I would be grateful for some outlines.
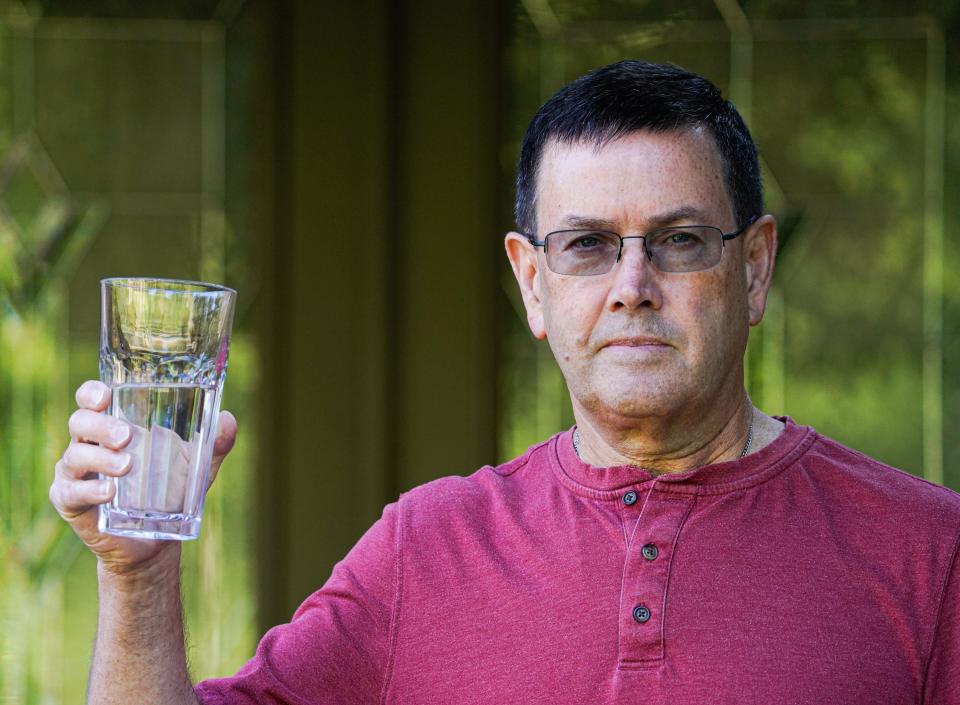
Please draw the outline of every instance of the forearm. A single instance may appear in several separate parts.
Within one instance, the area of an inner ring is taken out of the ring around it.
[[[166,561],[153,567],[149,573],[136,576],[118,576],[98,565],[99,593],[99,615],[96,641],[88,691],[88,705],[130,705],[163,703],[167,705],[197,705],[187,670],[181,605],[179,589],[179,550],[175,560]]]

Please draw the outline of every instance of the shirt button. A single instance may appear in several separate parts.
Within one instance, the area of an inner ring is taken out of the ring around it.
[[[637,493],[633,491],[628,491],[623,495],[622,500],[628,506],[632,505],[637,502],[638,497]]]
[[[656,545],[651,543],[648,543],[642,547],[641,552],[644,558],[649,561],[653,561],[658,557],[659,553],[658,549]]]
[[[651,612],[646,606],[638,605],[633,610],[633,617],[637,623],[643,624],[651,619]]]

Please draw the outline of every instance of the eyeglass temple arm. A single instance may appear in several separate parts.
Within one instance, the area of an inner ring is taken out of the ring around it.
[[[758,216],[753,216],[743,225],[737,230],[731,233],[726,234],[722,234],[722,240],[726,241],[734,239],[739,236],[755,222],[758,220]]]

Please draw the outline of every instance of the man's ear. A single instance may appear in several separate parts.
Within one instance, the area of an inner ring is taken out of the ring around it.
[[[764,314],[768,292],[771,286],[777,249],[777,230],[775,218],[768,214],[757,220],[744,234],[743,251],[750,325],[754,326],[760,323]]]
[[[505,237],[505,250],[520,289],[527,316],[528,323],[533,334],[538,339],[546,339],[546,334],[542,305],[542,294],[540,276],[540,263],[537,256],[537,250],[528,240],[525,236],[515,232],[510,232]]]

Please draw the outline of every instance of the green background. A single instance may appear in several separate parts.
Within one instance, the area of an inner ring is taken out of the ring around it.
[[[240,291],[224,404],[239,417],[240,440],[208,500],[202,539],[185,547],[184,588],[191,668],[196,678],[232,673],[250,656],[260,633],[289,615],[398,493],[434,478],[505,460],[572,422],[566,390],[546,345],[532,340],[502,250],[501,235],[511,228],[512,182],[521,133],[538,105],[564,83],[593,67],[625,57],[675,62],[712,78],[740,108],[760,145],[769,207],[781,222],[781,252],[766,320],[751,336],[747,384],[754,401],[768,413],[785,414],[899,468],[960,489],[960,340],[958,272],[958,3],[615,2],[432,0],[334,2],[194,1],[0,2],[0,595],[0,703],[82,703],[96,618],[95,566],[46,500],[54,464],[67,443],[66,425],[77,384],[97,375],[98,279],[107,276],[163,276],[224,282]]]

